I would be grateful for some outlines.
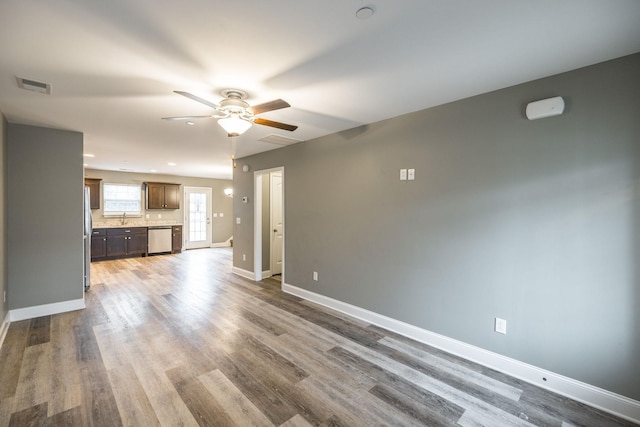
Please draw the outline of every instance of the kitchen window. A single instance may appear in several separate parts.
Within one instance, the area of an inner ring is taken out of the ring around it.
[[[103,183],[103,216],[121,216],[124,214],[132,216],[142,216],[141,208],[142,204],[141,189],[140,185],[130,184],[115,184]]]

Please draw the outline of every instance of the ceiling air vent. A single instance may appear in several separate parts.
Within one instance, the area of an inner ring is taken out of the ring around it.
[[[284,146],[302,142],[302,140],[297,139],[278,135],[274,134],[271,134],[259,139],[261,141],[270,143]]]
[[[17,77],[17,82],[19,87],[23,89],[40,93],[49,95],[51,92],[51,88],[50,84],[40,82],[23,78]]]

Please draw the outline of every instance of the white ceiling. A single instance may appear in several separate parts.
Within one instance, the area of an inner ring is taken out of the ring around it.
[[[292,133],[257,125],[236,139],[238,157],[280,147],[257,139],[273,134],[307,140],[346,129],[630,54],[640,51],[640,0],[307,0],[135,0],[1,0],[0,5],[0,109],[9,121],[84,132],[85,152],[96,156],[84,159],[90,168],[221,178],[231,178],[232,142],[214,119],[201,119],[193,126],[159,119],[166,116],[210,114],[212,109],[172,92],[176,90],[188,91],[218,104],[222,88],[237,88],[249,92],[251,105],[282,98],[293,107],[260,115],[267,118],[300,126]],[[51,96],[27,91],[17,87],[16,76],[52,84]],[[376,14],[364,21],[355,17],[357,9],[372,5]]]

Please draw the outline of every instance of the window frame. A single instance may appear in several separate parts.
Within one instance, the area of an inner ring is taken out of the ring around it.
[[[112,182],[110,183],[103,183],[102,188],[103,217],[122,217],[126,212],[126,216],[131,217],[141,217],[143,213],[142,198],[142,188],[141,184],[119,183]],[[110,203],[114,201],[118,201],[118,199],[108,199],[107,197],[110,192],[108,188],[110,186],[126,187],[130,189],[130,191],[135,188],[136,199],[120,199],[122,200],[137,203],[137,210],[135,211],[126,209],[117,211],[113,210],[108,211],[107,209]]]

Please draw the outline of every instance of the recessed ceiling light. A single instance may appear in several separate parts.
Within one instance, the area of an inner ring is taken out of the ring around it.
[[[374,15],[375,12],[372,6],[366,6],[361,8],[356,11],[356,16],[357,18],[362,20],[367,19]]]
[[[82,155],[85,157],[95,157],[95,156],[94,154],[90,154],[86,153]]]
[[[88,167],[89,165],[85,163],[86,164],[83,164],[84,167]]]
[[[172,162],[169,162],[168,165],[171,166],[176,166],[176,163]]]
[[[195,123],[191,121],[187,121],[186,124],[187,125],[191,126],[195,125]]]
[[[157,170],[155,169],[151,169],[150,172],[153,173],[157,172]]]

